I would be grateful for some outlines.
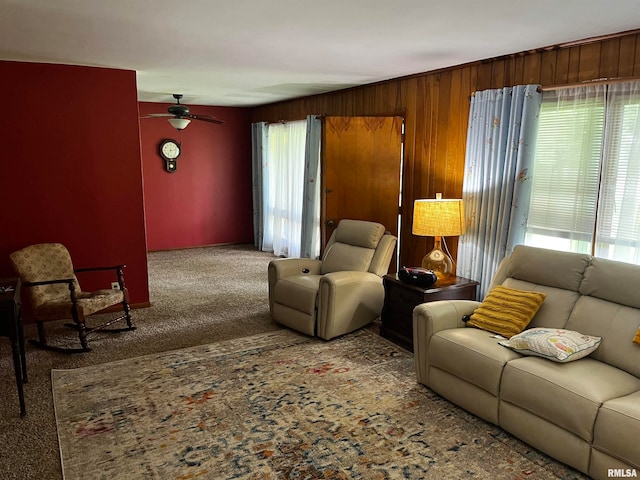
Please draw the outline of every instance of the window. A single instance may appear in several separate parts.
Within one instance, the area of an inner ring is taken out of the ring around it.
[[[529,245],[593,254],[597,256],[640,264],[640,82],[598,85],[544,92],[540,113],[535,159],[533,164],[531,198],[525,243]]]
[[[306,125],[308,123],[304,120],[278,124],[272,124],[268,125],[267,162],[264,180],[264,241],[262,249],[266,251],[272,251],[277,255],[296,257],[300,256],[304,178]]]

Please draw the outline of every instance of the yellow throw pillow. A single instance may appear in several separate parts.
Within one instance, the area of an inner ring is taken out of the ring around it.
[[[530,322],[546,298],[546,294],[541,292],[525,291],[499,285],[492,289],[478,308],[471,315],[467,325],[483,329],[509,338],[523,331]]]
[[[640,328],[639,328],[636,333],[634,337],[633,342],[639,345],[640,345]]]

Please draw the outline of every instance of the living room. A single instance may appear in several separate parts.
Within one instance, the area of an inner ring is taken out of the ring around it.
[[[153,304],[150,291],[149,252],[215,245],[253,244],[250,123],[260,121],[273,122],[303,119],[309,114],[350,116],[398,114],[405,118],[405,130],[402,215],[411,219],[412,200],[442,194],[446,198],[460,198],[462,191],[470,95],[477,91],[521,84],[538,84],[549,87],[606,79],[638,79],[640,75],[640,33],[636,30],[536,48],[331,92],[249,107],[199,105],[197,110],[224,120],[224,125],[193,124],[179,133],[163,120],[140,120],[139,116],[164,110],[172,103],[169,93],[165,103],[140,101],[135,70],[8,60],[0,61],[0,81],[10,113],[0,119],[4,139],[11,142],[2,177],[0,221],[7,227],[0,245],[0,277],[12,275],[8,254],[29,244],[54,240],[68,245],[78,265],[127,263],[126,274],[133,307],[142,310]],[[424,253],[430,249],[432,238],[412,236],[410,222],[404,222],[400,237],[401,264],[419,265]],[[157,151],[159,142],[166,138],[177,138],[183,147],[176,174],[166,173]],[[105,275],[85,283],[90,290],[108,281]],[[454,257],[458,249],[454,241],[450,246]]]

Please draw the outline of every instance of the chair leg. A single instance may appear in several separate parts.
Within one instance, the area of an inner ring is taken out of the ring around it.
[[[130,313],[131,309],[129,302],[129,295],[128,290],[124,284],[124,280],[121,276],[120,282],[121,288],[123,292],[123,299],[122,304],[124,315],[128,328],[128,329],[133,330],[137,327],[133,324],[132,318]]]
[[[87,352],[91,350],[88,346],[86,340],[86,332],[85,335],[85,340],[83,345],[81,339],[82,348],[67,348],[50,345],[47,342],[44,326],[42,321],[37,321],[38,340],[29,339],[29,342],[33,345],[39,348],[47,350],[52,351],[63,353],[82,353]]]
[[[37,325],[38,337],[39,341],[42,346],[46,346],[47,344],[46,335],[43,323],[42,321],[37,321]]]
[[[119,286],[123,294],[123,299],[122,303],[124,314],[125,319],[129,330],[133,330],[136,328],[133,323],[130,313],[131,309],[129,303],[129,293],[125,283],[124,276],[122,268],[118,268],[116,272],[117,277]]]
[[[127,301],[123,301],[122,304],[123,305],[124,317],[126,321],[128,328],[132,330],[136,329],[135,325],[133,323],[132,318],[130,313],[131,309],[129,304]]]
[[[78,334],[81,345],[83,350],[87,351],[88,349],[86,321],[83,314],[79,314],[78,309],[74,308],[72,310],[72,316],[77,329],[78,329]]]

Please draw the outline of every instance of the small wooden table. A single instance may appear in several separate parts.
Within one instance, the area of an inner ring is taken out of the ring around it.
[[[23,388],[23,383],[27,383],[27,376],[23,327],[21,313],[21,309],[20,290],[21,284],[18,279],[0,279],[0,336],[4,336],[9,337],[11,344],[16,381],[17,385],[20,409],[21,416],[25,416],[26,412]]]
[[[458,299],[476,300],[478,282],[460,277],[452,277],[445,282],[438,281],[432,286],[425,288],[401,282],[395,273],[383,276],[383,282],[385,293],[384,305],[381,316],[381,324],[380,335],[413,352],[413,309],[419,304],[432,301]]]

